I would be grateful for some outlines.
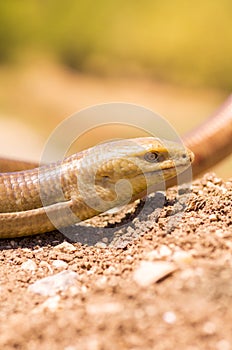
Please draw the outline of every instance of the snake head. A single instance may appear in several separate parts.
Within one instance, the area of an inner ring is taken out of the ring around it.
[[[117,205],[133,200],[133,198],[138,197],[151,186],[160,183],[177,175],[189,167],[194,157],[192,152],[184,147],[181,143],[173,142],[151,137],[120,140],[100,144],[88,150],[81,161],[78,177],[79,189],[84,197],[97,203],[99,198],[107,202],[105,210]]]

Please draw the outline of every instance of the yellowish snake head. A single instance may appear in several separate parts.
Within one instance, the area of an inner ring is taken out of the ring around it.
[[[88,201],[90,197],[92,202],[98,205],[101,201],[101,207],[99,211],[103,211],[120,204],[133,200],[133,198],[138,197],[151,186],[169,179],[181,173],[189,167],[194,157],[192,152],[184,147],[183,144],[159,139],[152,137],[139,138],[122,140],[109,142],[105,144],[100,144],[88,150],[84,156],[79,169],[78,182],[78,186],[83,198]]]

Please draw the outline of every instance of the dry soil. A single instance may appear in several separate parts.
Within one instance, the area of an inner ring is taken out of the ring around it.
[[[180,188],[178,196],[175,188],[168,190],[166,194],[157,193],[144,200],[123,208],[120,212],[102,215],[81,226],[77,226],[67,233],[77,241],[73,242],[59,232],[25,238],[0,241],[0,348],[5,350],[16,349],[97,350],[136,349],[182,349],[193,350],[204,349],[227,350],[232,348],[232,180],[223,181],[213,174],[208,174],[193,183],[191,193],[184,187]],[[55,275],[64,270],[77,272],[77,277],[71,286],[50,296],[37,295],[28,289],[34,282],[48,276]]]

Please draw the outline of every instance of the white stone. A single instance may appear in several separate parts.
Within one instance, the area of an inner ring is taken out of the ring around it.
[[[172,324],[176,322],[176,316],[174,312],[170,311],[166,312],[163,315],[163,319],[166,323],[171,324]]]
[[[33,293],[42,295],[47,296],[53,296],[57,294],[57,293],[65,290],[74,285],[78,277],[78,274],[73,271],[66,270],[51,276],[47,277],[44,278],[37,281],[28,287],[28,290]]]
[[[176,266],[172,263],[171,263],[164,261],[151,262],[149,261],[141,261],[140,266],[134,271],[133,278],[136,283],[142,287],[146,287],[153,283],[157,282],[158,281],[164,277],[170,274],[176,270]]]
[[[160,258],[162,258],[170,256],[172,252],[169,248],[169,247],[165,245],[161,245],[160,249],[159,250]]]
[[[55,250],[59,250],[63,252],[68,253],[76,251],[75,245],[74,247],[71,243],[65,242],[62,243],[54,247]]]
[[[52,262],[52,266],[57,269],[66,269],[68,267],[68,263],[64,262],[66,261],[61,260],[57,259],[59,260],[55,260]]]
[[[21,268],[22,270],[34,272],[36,270],[37,266],[35,262],[33,260],[29,259],[28,260],[23,263],[22,262]]]
[[[216,221],[217,221],[217,216],[215,214],[211,214],[210,216],[209,214],[209,219],[211,222]]]
[[[192,257],[191,253],[187,252],[180,250],[182,251],[177,251],[173,254],[172,258],[174,262],[179,263],[186,263],[188,264],[192,262],[193,261],[193,257]]]
[[[216,325],[214,323],[210,322],[206,322],[203,326],[203,332],[208,335],[211,335],[215,333],[216,331]]]
[[[102,242],[97,242],[95,245],[95,247],[100,248],[106,248],[107,247],[106,243]]]

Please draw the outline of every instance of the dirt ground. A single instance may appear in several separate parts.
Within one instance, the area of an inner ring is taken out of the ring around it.
[[[232,180],[223,181],[214,174],[208,174],[193,183],[190,196],[185,187],[180,188],[178,197],[175,188],[167,191],[166,195],[159,192],[145,200],[123,208],[120,212],[102,215],[84,225],[73,228],[77,234],[73,243],[59,232],[25,238],[0,241],[0,349],[61,349],[65,350],[164,349],[182,349],[193,350],[204,349],[227,350],[232,349]],[[48,276],[55,276],[55,289],[51,284],[45,292],[34,283]],[[62,287],[57,281],[61,271],[66,271],[67,279]]]

